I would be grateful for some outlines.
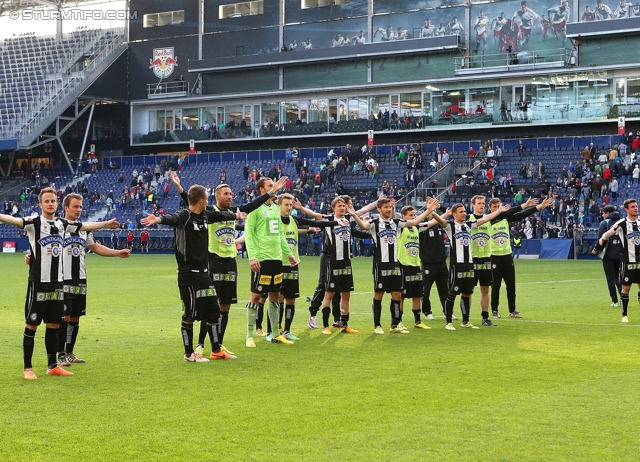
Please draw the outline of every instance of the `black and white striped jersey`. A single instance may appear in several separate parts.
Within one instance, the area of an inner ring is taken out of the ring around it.
[[[47,283],[63,281],[63,253],[65,232],[74,233],[82,227],[81,223],[74,223],[58,218],[51,221],[47,220],[41,216],[23,218],[23,227],[27,234],[29,240],[31,256],[29,274],[29,281]]]
[[[371,235],[374,245],[374,263],[397,263],[397,230],[406,226],[406,220],[394,218],[385,221],[380,218],[377,218],[370,221],[371,228],[370,229]]]
[[[466,221],[461,224],[459,224],[454,221],[450,221],[444,229],[449,239],[450,245],[450,263],[473,263],[471,243],[471,230],[477,227],[477,221]]]
[[[93,233],[89,232],[76,230],[75,232],[66,232],[64,238],[63,263],[63,273],[65,281],[81,281],[86,280],[85,259],[85,247],[95,244]]]
[[[323,235],[323,253],[329,257],[338,261],[350,260],[351,250],[351,228],[349,224],[340,224],[324,228]],[[334,215],[330,215],[327,219],[327,221],[337,221]]]
[[[638,221],[631,221],[627,218],[623,218],[615,223],[612,228],[616,230],[616,234],[619,236],[621,243],[621,248],[620,257],[621,261],[628,263],[636,263],[640,262],[640,225]]]

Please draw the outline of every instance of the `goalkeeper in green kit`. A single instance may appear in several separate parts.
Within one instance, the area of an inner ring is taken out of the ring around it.
[[[265,297],[267,312],[272,326],[278,326],[280,307],[278,303],[283,276],[282,263],[283,257],[288,259],[292,266],[296,266],[298,263],[285,239],[279,207],[270,199],[248,215],[245,225],[245,242],[252,272],[250,301],[247,305],[247,332],[246,347],[256,347],[253,338],[256,312],[261,297]],[[272,188],[273,182],[270,178],[262,178],[256,184],[256,190],[260,196]],[[277,328],[273,336],[266,339],[274,343],[292,344],[293,342],[280,335],[276,336]]]

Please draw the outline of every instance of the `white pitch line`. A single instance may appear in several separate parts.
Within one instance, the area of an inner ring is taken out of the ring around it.
[[[520,320],[523,322],[550,324],[569,325],[597,326],[602,327],[618,327],[629,328],[633,327],[636,328],[640,327],[640,325],[630,324],[623,324],[619,322],[617,324],[591,323],[585,323],[565,321],[559,321],[537,320],[528,320],[524,321]]]
[[[587,281],[600,281],[604,279],[599,278],[597,279],[582,279],[564,280],[542,281],[526,282],[516,283],[519,285],[524,285],[543,284],[564,283],[580,282]]]

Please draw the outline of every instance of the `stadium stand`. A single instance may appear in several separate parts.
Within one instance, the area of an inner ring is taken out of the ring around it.
[[[224,180],[236,193],[236,205],[251,201],[255,177],[287,175],[293,180],[287,188],[303,202],[320,212],[327,212],[330,200],[338,193],[349,193],[359,206],[376,199],[379,194],[384,193],[397,198],[400,203],[416,203],[409,200],[412,190],[423,196],[437,194],[446,207],[461,201],[466,204],[475,193],[498,197],[505,203],[514,203],[517,193],[522,190],[525,196],[553,194],[558,200],[558,207],[542,212],[543,223],[557,224],[566,234],[572,226],[596,227],[600,216],[589,212],[589,190],[585,190],[581,180],[586,176],[589,184],[594,177],[583,168],[583,148],[569,146],[563,149],[537,147],[541,140],[527,140],[530,147],[521,152],[511,147],[504,150],[501,156],[492,158],[470,158],[467,152],[451,143],[408,145],[409,158],[415,168],[398,161],[397,150],[404,150],[406,146],[378,146],[370,152],[354,145],[333,149],[338,153],[331,161],[328,156],[329,149],[300,150],[297,158],[288,158],[285,151],[199,154],[179,168],[177,158],[158,156],[128,159],[134,163],[114,169],[105,168],[80,180],[64,176],[62,170],[54,170],[50,173],[56,176],[56,184],[63,185],[66,180],[71,180],[65,191],[80,191],[85,197],[86,218],[93,220],[115,218],[138,235],[140,226],[138,222],[144,212],[170,213],[181,207],[181,200],[169,183],[166,169],[181,169],[179,174],[183,185],[201,184],[211,189]],[[616,198],[608,189],[609,181],[603,181],[602,195],[594,198],[599,209],[608,203],[620,205],[625,198],[638,196],[640,185],[631,178],[633,164],[631,149],[628,155],[613,162],[623,166],[616,169],[620,187]],[[442,187],[430,185],[436,173],[443,171],[437,161],[435,149],[440,146],[452,148],[450,166],[457,171],[455,192],[449,185]],[[164,229],[153,232],[152,249],[168,249],[170,239]],[[19,199],[22,214],[27,215],[36,210],[34,199],[25,201]],[[0,237],[19,237],[19,230],[3,225],[0,229]],[[602,167],[609,164],[610,146],[599,145],[595,148],[598,155],[605,153],[608,162],[594,162]],[[405,174],[422,170],[425,178],[421,183],[416,180],[410,181]],[[338,158],[349,165],[343,170],[334,168]],[[367,171],[369,155],[377,168]],[[109,239],[110,232],[100,232],[100,239]],[[126,232],[119,232],[118,243],[126,238]],[[473,142],[461,147],[479,146],[480,142]],[[103,159],[105,167],[115,159]],[[306,172],[302,164],[306,157],[308,164]],[[155,173],[157,168],[161,170],[157,182]],[[333,174],[321,176],[322,170]],[[140,182],[145,186],[141,195]]]
[[[6,39],[2,43],[0,55],[0,86],[3,90],[0,95],[0,139],[15,138],[21,139],[37,126],[44,118],[60,108],[82,83],[86,81],[108,52],[113,51],[124,39],[123,29],[106,30],[94,29],[77,31],[63,35],[62,38],[30,36]]]

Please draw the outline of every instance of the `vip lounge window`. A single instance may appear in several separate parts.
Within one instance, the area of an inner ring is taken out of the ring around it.
[[[259,15],[264,13],[264,4],[263,0],[256,1],[246,2],[232,4],[222,5],[219,6],[219,19],[234,18],[253,15]]]
[[[184,10],[177,10],[179,11],[174,11],[155,13],[147,14],[143,16],[143,27],[146,28],[170,25],[175,24],[179,24],[184,22]]]

